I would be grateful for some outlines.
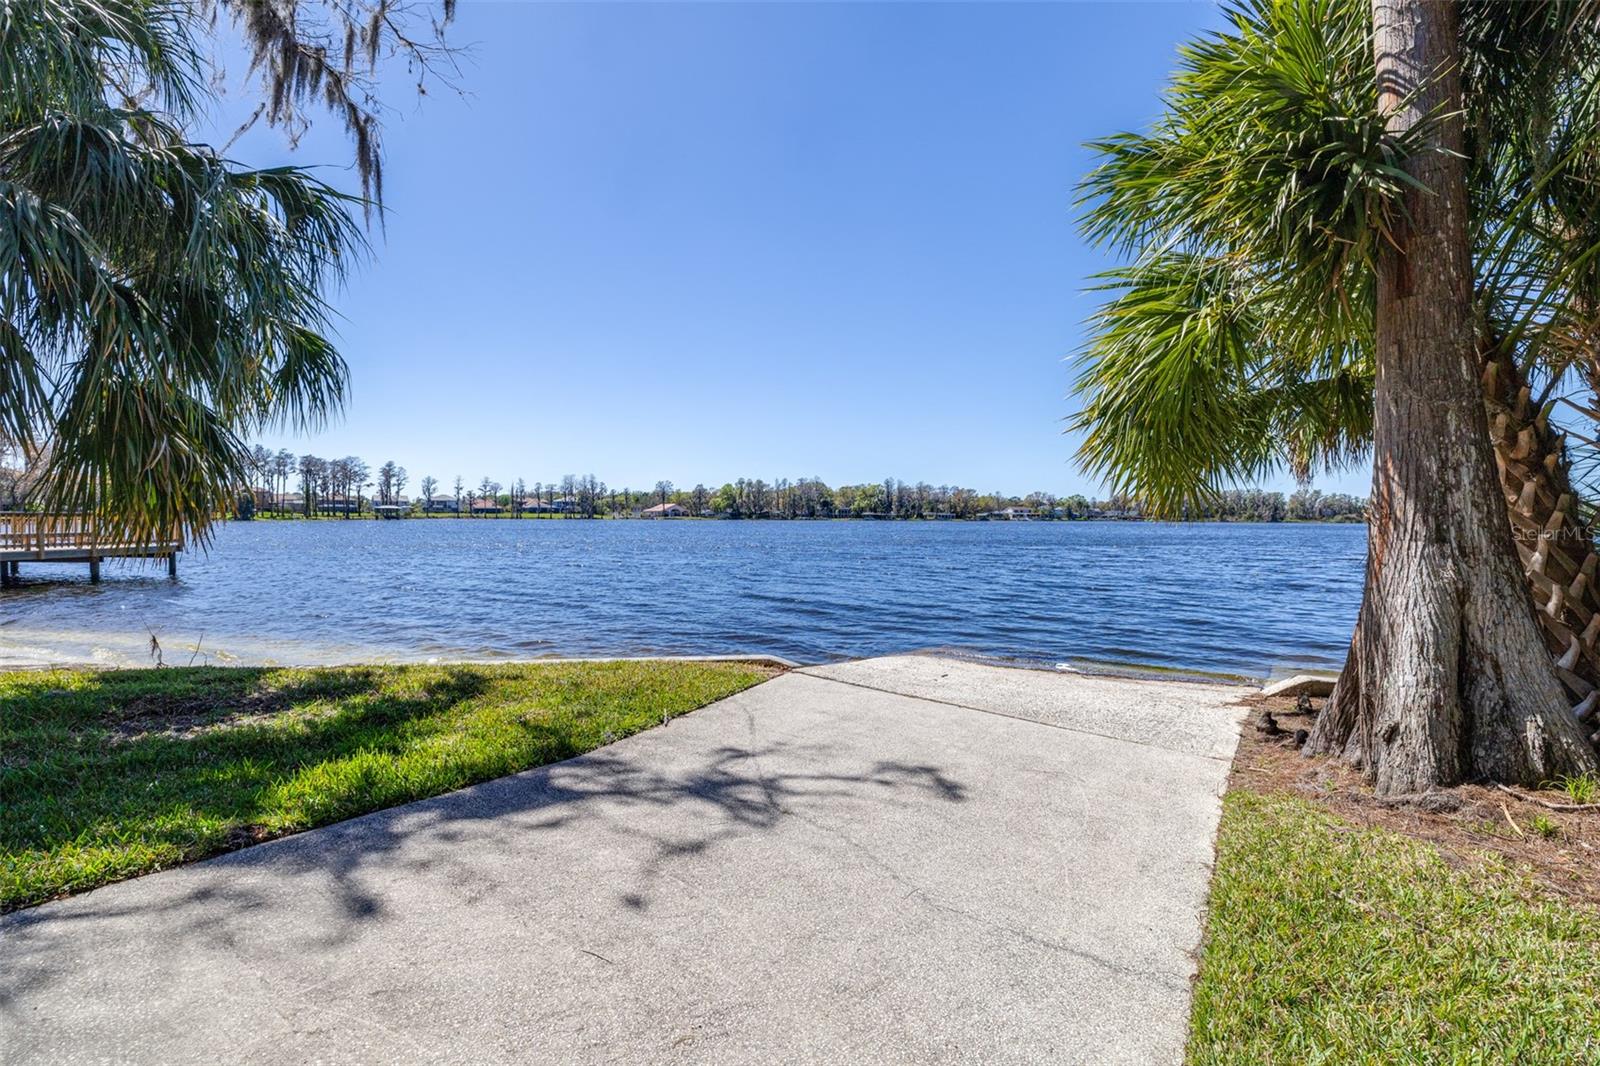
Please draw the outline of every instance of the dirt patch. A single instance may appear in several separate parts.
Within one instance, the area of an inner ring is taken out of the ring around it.
[[[1231,771],[1229,789],[1269,794],[1287,792],[1315,802],[1349,823],[1391,830],[1435,845],[1447,861],[1460,866],[1482,866],[1486,852],[1526,870],[1539,883],[1564,897],[1600,905],[1600,810],[1558,811],[1487,785],[1464,785],[1400,804],[1378,799],[1361,775],[1336,759],[1302,757],[1296,733],[1310,730],[1324,700],[1311,700],[1309,713],[1298,708],[1294,698],[1253,696],[1241,702],[1250,709]],[[1563,793],[1545,791],[1528,794],[1553,805],[1571,803]],[[1263,711],[1271,714],[1280,732],[1263,731]]]
[[[222,700],[213,695],[181,696],[148,696],[135,699],[118,709],[109,719],[111,743],[118,743],[155,735],[184,739],[222,728],[231,728],[266,719],[292,705],[293,701],[286,693],[264,690]]]
[[[225,844],[225,850],[235,850],[267,841],[277,835],[264,826],[253,824],[243,824],[231,827],[228,831]]]
[[[373,690],[372,678],[365,673],[349,677],[337,674],[315,677],[306,682],[281,687],[265,680],[252,680],[248,687],[221,683],[171,691],[144,692],[114,705],[103,721],[109,729],[110,743],[120,743],[155,735],[187,739],[218,729],[235,728],[271,718],[275,715],[308,702],[344,698]]]

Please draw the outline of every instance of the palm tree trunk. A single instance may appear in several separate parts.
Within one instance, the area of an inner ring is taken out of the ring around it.
[[[1509,354],[1488,359],[1482,376],[1491,443],[1513,535],[1546,646],[1556,664],[1556,673],[1591,744],[1600,742],[1600,648],[1600,584],[1593,532],[1578,511],[1562,436],[1549,428],[1549,408],[1533,410],[1529,385]]]
[[[1404,219],[1378,265],[1374,471],[1365,591],[1350,654],[1327,713],[1320,716],[1307,750],[1340,753],[1365,771],[1383,795],[1408,794],[1481,776],[1533,784],[1559,773],[1594,769],[1597,759],[1569,708],[1537,625],[1489,443],[1472,310],[1456,8],[1454,0],[1372,0],[1379,98],[1392,133],[1425,129],[1426,146],[1407,159],[1406,168],[1428,192],[1407,194]]]

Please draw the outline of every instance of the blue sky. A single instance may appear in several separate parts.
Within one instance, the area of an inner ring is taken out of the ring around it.
[[[353,369],[354,395],[342,422],[313,437],[268,439],[269,446],[399,462],[419,477],[536,481],[591,471],[616,487],[818,475],[832,484],[898,478],[1017,492],[1096,490],[1075,467],[1062,419],[1070,413],[1071,357],[1092,304],[1084,281],[1105,263],[1083,245],[1073,226],[1073,184],[1090,164],[1083,141],[1151,120],[1180,42],[1219,19],[1213,4],[528,4],[463,0],[452,38],[472,48],[460,80],[466,96],[436,92],[420,104],[397,76],[386,135],[388,226],[373,261],[338,297],[341,347]],[[348,185],[348,150],[334,122],[322,121],[291,154],[281,134],[254,130],[233,151],[249,163],[330,163],[329,177]],[[1318,486],[1365,494],[1361,471]],[[246,102],[236,95],[215,118],[229,132]]]

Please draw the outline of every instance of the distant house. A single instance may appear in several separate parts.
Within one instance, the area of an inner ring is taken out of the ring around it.
[[[397,519],[403,517],[410,509],[408,505],[396,504],[378,504],[373,507],[373,511],[378,517],[386,519]]]
[[[257,511],[297,511],[303,509],[304,501],[302,495],[298,493],[275,493],[260,488],[252,490]]]
[[[471,513],[479,515],[496,514],[502,513],[504,509],[496,500],[488,499],[475,499],[471,506]]]
[[[360,498],[353,499],[342,495],[332,495],[325,497],[318,497],[315,502],[317,512],[324,514],[349,514],[358,513],[362,502]]]
[[[431,500],[422,500],[422,510],[427,513],[459,513],[458,501],[452,497],[436,497]]]
[[[530,513],[534,514],[545,513],[553,513],[555,509],[553,505],[537,498],[523,498],[519,505],[521,513]]]
[[[678,504],[669,502],[652,506],[641,511],[641,518],[675,518],[686,517],[689,512]]]
[[[576,513],[579,509],[579,505],[577,500],[567,497],[563,497],[550,502],[549,509],[555,513],[565,514],[570,513]]]
[[[1036,509],[1027,507],[1009,507],[997,512],[997,516],[1006,520],[1033,520],[1039,518],[1039,513]]]

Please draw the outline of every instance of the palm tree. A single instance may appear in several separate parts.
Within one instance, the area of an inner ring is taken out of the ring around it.
[[[327,338],[328,308],[321,294],[365,251],[351,210],[360,204],[294,167],[248,170],[189,140],[183,130],[206,99],[205,51],[192,34],[192,13],[186,7],[129,0],[51,0],[5,8],[0,17],[0,433],[32,453],[47,452],[42,501],[49,509],[94,512],[132,538],[202,534],[251,466],[245,438],[265,426],[312,427],[340,405],[346,390],[346,366]]]
[[[1527,782],[1596,765],[1560,684],[1587,714],[1596,679],[1593,549],[1546,402],[1572,377],[1600,304],[1600,231],[1591,184],[1600,167],[1600,128],[1593,120],[1600,33],[1590,4],[1379,2],[1369,11],[1356,0],[1252,0],[1229,12],[1230,29],[1187,46],[1162,119],[1149,134],[1123,134],[1096,144],[1103,162],[1084,184],[1087,233],[1130,257],[1102,280],[1110,296],[1094,320],[1080,381],[1084,462],[1158,512],[1175,514],[1230,485],[1284,467],[1303,477],[1372,454],[1374,475],[1366,593],[1344,674],[1312,737],[1312,750],[1342,753],[1392,794],[1481,775]],[[1535,625],[1531,583],[1545,627]]]
[[[347,519],[351,517],[352,507],[357,515],[361,514],[364,489],[371,484],[371,473],[369,465],[359,457],[349,456],[343,460],[343,467],[346,478],[344,516]],[[354,503],[350,501],[353,493]]]

